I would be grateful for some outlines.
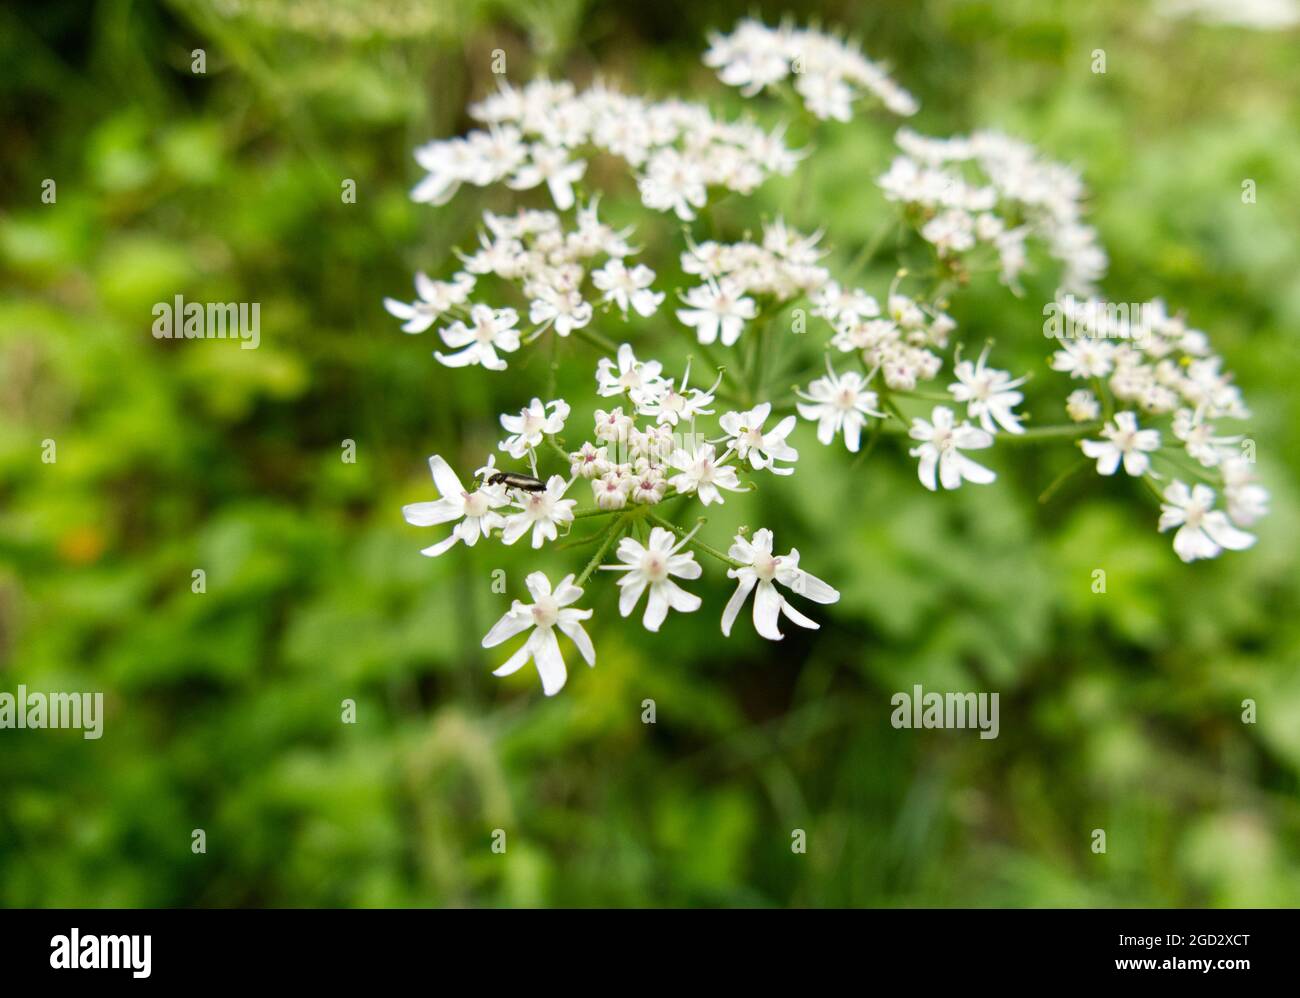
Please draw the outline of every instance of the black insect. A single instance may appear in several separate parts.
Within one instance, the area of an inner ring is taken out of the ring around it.
[[[528,492],[538,492],[546,490],[546,484],[537,478],[528,475],[510,472],[498,472],[489,476],[486,483],[492,485],[503,484],[509,487]]]

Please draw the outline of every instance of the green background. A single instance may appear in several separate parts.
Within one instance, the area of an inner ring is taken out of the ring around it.
[[[569,687],[545,700],[532,668],[500,681],[477,643],[533,569],[577,571],[582,553],[482,545],[425,560],[432,534],[403,524],[400,505],[434,496],[424,459],[436,452],[469,471],[501,437],[494,418],[543,390],[545,353],[522,354],[506,376],[438,367],[431,337],[402,336],[381,297],[408,298],[413,270],[448,276],[483,207],[509,205],[507,193],[466,191],[444,209],[411,204],[415,144],[465,129],[464,104],[493,88],[489,53],[502,48],[515,82],[545,71],[584,82],[600,71],[636,91],[706,100],[733,115],[745,106],[699,63],[707,28],[728,28],[751,4],[303,2],[41,3],[0,13],[5,148],[0,157],[0,689],[104,690],[109,713],[99,742],[68,731],[0,731],[0,904],[45,905],[1291,905],[1300,897],[1300,613],[1297,545],[1300,109],[1296,36],[1162,20],[1145,3],[931,2],[799,5],[855,33],[923,103],[914,125],[927,134],[1000,127],[1081,168],[1113,267],[1104,287],[1119,302],[1162,296],[1210,334],[1244,389],[1273,510],[1252,552],[1186,567],[1155,529],[1156,510],[1134,483],[1080,475],[1049,504],[1036,497],[1070,457],[1067,446],[995,454],[998,484],[934,497],[917,485],[914,462],[891,443],[858,466],[799,427],[800,473],[728,504],[705,530],[715,544],[736,524],[766,525],[844,593],[818,632],[767,644],[743,622],[725,643],[716,632],[728,581],[707,564],[701,613],[672,617],[658,636],[617,618],[610,580],[588,590],[599,665],[588,671],[566,641]],[[871,179],[889,163],[893,122],[870,114],[816,131],[812,172],[766,184],[751,205],[733,198],[714,221],[729,239],[778,212],[807,229],[824,226],[841,265],[876,231],[885,210]],[[952,300],[962,330],[997,338],[999,366],[1034,371],[1029,407],[1040,423],[1059,422],[1067,382],[1046,369],[1039,306],[1053,283],[1042,273],[1019,300],[988,280]],[[889,697],[912,687],[1001,691],[1001,735],[891,729]],[[262,346],[153,340],[151,306],[174,297],[262,303]],[[675,222],[641,211],[628,181],[609,174],[608,215],[631,222],[654,267],[681,237]],[[677,362],[685,355],[667,309],[651,320],[600,319],[602,331]],[[593,351],[574,341],[561,357],[560,391],[589,413]],[[748,106],[770,125],[789,112],[767,98]],[[342,699],[357,701],[358,724],[340,724]],[[867,282],[879,294],[891,271],[882,260]],[[207,854],[190,852],[193,828],[207,831]],[[807,854],[791,853],[791,830],[807,831]],[[43,179],[57,181],[57,204],[40,203]],[[192,49],[206,50],[207,74],[190,72]],[[491,592],[495,568],[506,569],[509,595]],[[1108,571],[1107,594],[1091,592],[1093,569]],[[507,830],[505,855],[490,851],[492,829]],[[1241,723],[1244,698],[1257,701],[1258,723]],[[189,591],[194,568],[207,572],[207,593]],[[641,723],[643,699],[656,700],[657,724]],[[1242,180],[1256,181],[1258,203],[1242,204]],[[57,441],[57,463],[40,461],[43,440]],[[341,201],[343,179],[356,180],[357,203]]]

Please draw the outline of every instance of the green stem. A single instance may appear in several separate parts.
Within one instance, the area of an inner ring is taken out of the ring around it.
[[[1038,498],[1039,504],[1046,504],[1067,480],[1091,463],[1090,458],[1085,460],[1072,462],[1051,482]]]
[[[606,509],[598,508],[589,508],[574,512],[574,519],[588,518],[602,516],[623,512],[623,510],[615,509]]]
[[[596,569],[612,544],[622,533],[626,521],[624,517],[619,517],[610,527],[606,533],[603,541],[592,558],[575,581],[575,586],[582,587]]]
[[[1094,393],[1103,406],[1103,419],[1108,421],[1113,417],[1115,409],[1114,404],[1109,392],[1099,377],[1092,377],[1091,382]]]
[[[1100,431],[1101,425],[1098,421],[1089,423],[1065,424],[1030,428],[1019,434],[1001,433],[996,436],[999,442],[1022,443],[1035,443],[1043,440],[1079,438]]]
[[[603,350],[612,354],[617,353],[618,344],[601,334],[591,329],[587,325],[573,330],[574,334]]]
[[[1140,478],[1143,484],[1161,506],[1166,502],[1160,489],[1150,477],[1144,475]]]
[[[711,556],[732,568],[745,567],[740,563],[723,552],[700,540],[696,537],[691,537],[688,544]],[[690,532],[684,528],[674,524],[656,513],[650,512],[648,515],[652,522],[684,538],[688,537]]]
[[[881,247],[888,236],[900,223],[896,216],[880,226],[850,264],[845,273],[847,280],[855,280],[864,266],[872,260]]]
[[[560,458],[564,461],[566,465],[570,464],[572,460],[569,453],[557,444],[553,436],[548,436],[544,438],[549,448]]]

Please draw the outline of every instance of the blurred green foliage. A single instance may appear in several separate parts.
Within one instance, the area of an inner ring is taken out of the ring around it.
[[[421,559],[428,536],[402,523],[399,505],[433,496],[424,459],[435,451],[471,469],[499,438],[494,418],[542,390],[545,352],[501,375],[443,370],[379,308],[383,295],[407,296],[414,269],[445,275],[495,193],[466,192],[442,210],[410,204],[414,144],[464,128],[463,104],[491,89],[490,51],[506,50],[511,77],[604,74],[655,94],[683,93],[741,112],[698,60],[708,27],[728,28],[750,5],[277,0],[29,4],[0,13],[0,81],[6,108],[0,227],[0,687],[105,691],[106,734],[0,731],[0,903],[7,905],[1291,905],[1300,895],[1300,611],[1297,543],[1300,143],[1296,37],[1158,20],[1144,4],[958,0],[797,5],[857,34],[921,100],[920,131],[1001,127],[1082,168],[1113,264],[1106,288],[1119,301],[1161,296],[1211,334],[1243,384],[1274,509],[1253,552],[1191,567],[1178,563],[1139,490],[1081,475],[1045,506],[1036,500],[1069,453],[1018,451],[994,488],[922,495],[910,459],[887,447],[855,470],[800,429],[801,474],[726,505],[709,529],[764,522],[845,594],[822,628],[770,646],[747,631],[717,640],[726,580],[706,571],[704,610],[650,635],[617,619],[610,585],[593,590],[598,667],[576,664],[563,695],[544,701],[531,669],[499,681],[478,641],[539,559],[495,544]],[[845,263],[882,217],[872,178],[889,160],[892,124],[872,118],[818,130],[813,170],[762,188],[759,210],[826,233]],[[1046,379],[1039,305],[1052,286],[1046,274],[1020,301],[989,282],[954,298],[954,316]],[[1001,737],[891,729],[889,695],[916,684],[1001,691]],[[178,293],[192,300],[262,302],[262,348],[152,339],[150,307]],[[559,388],[586,395],[593,355],[569,343]],[[640,215],[628,184],[605,207],[617,222]],[[629,328],[633,340],[661,343],[667,314]],[[577,568],[552,550],[541,557],[552,574]],[[191,854],[192,828],[207,830],[207,855]],[[1091,593],[1093,568],[1108,569],[1108,593]],[[494,568],[507,569],[510,594],[491,592]],[[1258,701],[1258,724],[1241,723],[1242,699]],[[357,701],[358,724],[339,723],[344,698]],[[1107,830],[1108,853],[1091,853],[1091,829]],[[1242,179],[1257,181],[1258,204],[1241,204]],[[791,854],[794,828],[807,830],[808,854]],[[734,205],[715,218],[724,229],[745,221]],[[489,850],[492,829],[507,830],[507,853]],[[643,699],[657,701],[657,724],[641,723]],[[1089,71],[1095,48],[1107,51],[1106,75]],[[57,204],[40,202],[44,179],[57,181]],[[193,49],[206,50],[207,74],[191,73]],[[207,572],[207,593],[190,592],[193,569]],[[356,180],[357,204],[341,202],[343,179]],[[43,440],[57,441],[57,463],[40,461]],[[342,441],[356,441],[357,463],[340,461]]]

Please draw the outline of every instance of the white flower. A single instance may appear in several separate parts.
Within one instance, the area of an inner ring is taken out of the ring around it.
[[[633,428],[634,422],[632,417],[624,414],[622,407],[617,407],[610,411],[597,409],[594,415],[595,421],[594,432],[597,439],[607,443],[617,443],[627,439]]]
[[[532,548],[540,548],[546,540],[555,540],[558,535],[557,525],[571,523],[574,518],[573,511],[576,501],[562,498],[569,485],[562,476],[556,475],[549,479],[544,490],[527,494],[521,503],[516,503],[521,511],[506,518],[502,536],[503,544],[512,544],[532,527]]]
[[[713,385],[707,390],[687,387],[690,371],[689,361],[683,377],[681,389],[677,389],[671,381],[666,381],[661,395],[649,404],[642,406],[640,410],[643,415],[655,417],[658,423],[676,427],[681,420],[693,421],[698,415],[710,415],[714,411],[707,407],[713,404],[716,391],[722,380],[723,374],[719,374]]]
[[[546,183],[557,209],[565,211],[572,207],[575,201],[572,185],[584,175],[587,163],[583,160],[571,161],[567,150],[553,146],[533,145],[529,150],[530,160],[519,168],[506,184],[513,189],[524,190]]]
[[[1160,433],[1153,429],[1139,430],[1135,413],[1124,411],[1116,414],[1113,423],[1108,422],[1101,432],[1106,441],[1082,440],[1080,446],[1087,457],[1097,459],[1097,473],[1106,476],[1113,475],[1117,470],[1122,459],[1126,473],[1136,477],[1145,474],[1150,466],[1149,452],[1158,450],[1160,446]]]
[[[439,333],[448,346],[461,351],[447,356],[435,350],[434,357],[448,367],[462,367],[478,363],[488,370],[504,370],[507,366],[505,361],[499,358],[496,351],[511,352],[519,350],[520,338],[517,329],[518,315],[513,308],[494,309],[477,303],[471,310],[472,329],[459,320]]]
[[[747,412],[729,412],[722,415],[719,421],[722,429],[727,435],[728,445],[735,450],[740,460],[749,460],[753,468],[760,470],[766,468],[779,475],[791,475],[795,469],[789,467],[777,468],[776,461],[796,461],[799,453],[786,442],[786,438],[796,425],[795,416],[788,416],[779,422],[773,430],[765,434],[762,428],[771,411],[771,403],[765,402]]]
[[[611,259],[600,269],[592,272],[592,282],[597,289],[605,292],[602,301],[615,303],[625,317],[630,307],[643,317],[650,317],[664,300],[665,294],[651,289],[655,274],[648,266],[640,265],[628,269],[621,259]]]
[[[587,479],[593,479],[606,473],[610,467],[606,447],[597,447],[589,442],[585,442],[579,450],[570,454],[572,476]]]
[[[503,527],[506,519],[493,509],[508,504],[504,489],[499,486],[485,486],[472,492],[466,490],[454,472],[441,456],[435,455],[428,459],[432,475],[440,495],[439,500],[409,504],[403,507],[402,513],[407,522],[417,526],[431,526],[460,520],[446,539],[421,551],[424,555],[432,557],[442,554],[459,540],[468,546],[475,546],[480,536],[487,538],[491,530]]]
[[[1069,373],[1072,378],[1081,378],[1104,377],[1113,369],[1114,344],[1093,338],[1084,338],[1076,340],[1063,341],[1061,350],[1053,354],[1050,366],[1055,370]]]
[[[693,157],[686,156],[673,148],[661,148],[653,154],[646,165],[646,173],[637,180],[643,203],[652,210],[673,211],[682,222],[695,219],[695,209],[703,206],[707,201],[707,185],[701,164]]]
[[[617,471],[609,471],[591,483],[594,501],[599,508],[607,510],[615,510],[624,508],[627,503],[628,494],[633,482]]]
[[[650,590],[642,623],[648,631],[658,631],[670,608],[683,612],[692,612],[701,606],[701,598],[685,591],[672,580],[672,576],[685,579],[698,579],[703,573],[692,552],[680,553],[680,549],[688,542],[685,538],[675,544],[674,533],[657,525],[651,531],[648,545],[643,545],[632,537],[623,537],[615,554],[623,565],[601,565],[602,569],[627,573],[617,582],[621,589],[619,604],[620,615],[628,617],[644,592]]]
[[[710,280],[707,284],[690,289],[682,299],[690,308],[676,310],[677,318],[686,326],[695,328],[700,344],[711,344],[720,338],[723,346],[731,346],[737,341],[743,329],[745,321],[755,319],[758,310],[753,299],[744,296],[742,289],[732,281],[724,278],[720,283]]]
[[[983,449],[992,445],[993,438],[991,434],[964,421],[956,426],[954,414],[948,407],[936,406],[932,412],[932,421],[928,423],[920,418],[914,418],[909,434],[912,439],[922,441],[921,445],[908,451],[910,455],[919,458],[918,477],[922,484],[931,491],[936,490],[936,467],[938,474],[938,482],[947,490],[957,489],[963,480],[978,484],[988,484],[995,480],[995,473],[961,454],[962,449]]]
[[[814,307],[812,313],[824,318],[833,325],[838,326],[842,321],[871,319],[880,315],[880,308],[876,299],[861,289],[842,288],[837,281],[828,281],[810,297]]]
[[[698,492],[701,502],[706,506],[718,501],[721,505],[724,501],[719,490],[742,491],[735,467],[728,465],[719,465],[714,445],[706,443],[699,446],[693,454],[683,449],[676,450],[669,459],[669,464],[681,472],[669,480],[670,486],[679,493]]]
[[[438,205],[446,204],[456,192],[462,183],[480,170],[479,157],[468,141],[462,138],[454,138],[446,141],[432,141],[416,149],[414,154],[417,163],[430,173],[411,191],[410,196],[413,201]]]
[[[630,344],[624,343],[618,348],[616,360],[601,358],[597,366],[596,374],[598,394],[604,397],[626,394],[639,406],[653,404],[668,387],[662,375],[662,363],[653,360],[644,362],[638,361]]]
[[[1220,466],[1224,479],[1226,507],[1229,517],[1239,525],[1250,526],[1267,514],[1270,495],[1267,489],[1255,483],[1252,463],[1243,456],[1224,456]]]
[[[401,331],[411,334],[424,332],[444,313],[465,302],[475,286],[475,278],[469,273],[459,273],[449,282],[436,282],[420,271],[415,277],[418,300],[411,305],[386,297],[383,302],[385,308],[392,316],[404,320]]]
[[[818,422],[817,440],[824,445],[830,445],[837,434],[842,432],[849,452],[858,452],[861,432],[869,416],[884,418],[885,414],[877,410],[877,393],[867,388],[867,379],[857,372],[851,371],[837,376],[827,360],[827,377],[818,378],[809,384],[807,393],[796,391],[797,396],[808,401],[797,403],[796,407],[802,418]]]
[[[1023,401],[1023,394],[1014,390],[1025,382],[1025,378],[1012,380],[1008,372],[985,367],[988,349],[987,345],[977,361],[962,360],[953,368],[958,383],[950,384],[949,390],[956,401],[966,403],[968,416],[979,420],[983,430],[996,434],[998,425],[1014,435],[1025,432],[1012,408]]]
[[[974,221],[969,213],[960,209],[949,209],[933,218],[922,227],[921,232],[922,237],[935,246],[940,256],[946,256],[967,251],[973,247],[975,242]]]
[[[1074,422],[1087,422],[1095,420],[1099,417],[1101,411],[1100,404],[1091,391],[1084,389],[1079,389],[1071,392],[1066,401],[1066,409],[1068,417]]]
[[[1174,550],[1184,562],[1215,557],[1224,549],[1241,551],[1255,544],[1256,537],[1234,527],[1225,513],[1213,509],[1216,493],[1209,487],[1200,483],[1189,489],[1183,481],[1175,480],[1164,490],[1159,527],[1161,533],[1178,526],[1173,543]]]
[[[838,601],[840,593],[820,579],[799,568],[799,555],[796,548],[784,556],[773,556],[773,534],[768,528],[757,530],[751,542],[737,534],[728,553],[733,560],[743,563],[743,567],[728,569],[728,576],[738,580],[737,589],[726,605],[721,622],[722,633],[728,636],[741,607],[752,591],[756,589],[753,611],[754,627],[760,635],[770,640],[781,640],[783,636],[778,627],[779,615],[783,614],[798,626],[818,630],[819,625],[794,608],[776,588],[776,582],[818,603],[829,604]]]
[[[557,335],[567,337],[573,330],[585,327],[593,318],[593,307],[575,290],[562,290],[547,286],[536,288],[537,297],[530,303],[529,320],[543,329],[553,324]]]
[[[501,425],[512,435],[498,445],[500,450],[505,451],[516,459],[521,459],[542,442],[544,436],[557,434],[561,432],[570,411],[568,403],[563,400],[556,400],[543,404],[539,398],[535,398],[516,416],[500,415]]]
[[[637,471],[630,479],[630,500],[638,504],[655,504],[661,501],[668,487],[668,482],[664,480],[662,472],[657,467],[647,466]]]
[[[573,584],[573,574],[565,576],[553,592],[548,578],[540,571],[527,576],[525,583],[535,602],[527,605],[515,599],[510,609],[491,629],[482,641],[483,648],[491,648],[528,629],[534,628],[524,645],[492,674],[504,677],[518,671],[531,659],[535,662],[546,696],[552,696],[564,687],[567,677],[566,667],[554,632],[556,627],[571,639],[589,666],[595,666],[595,649],[581,622],[593,616],[590,609],[575,609],[570,606],[583,595],[583,590]]]
[[[1220,463],[1227,448],[1239,441],[1241,437],[1219,437],[1214,435],[1214,427],[1202,418],[1200,414],[1187,409],[1181,409],[1175,413],[1172,427],[1174,435],[1181,440],[1188,455],[1206,467],[1215,467]]]

